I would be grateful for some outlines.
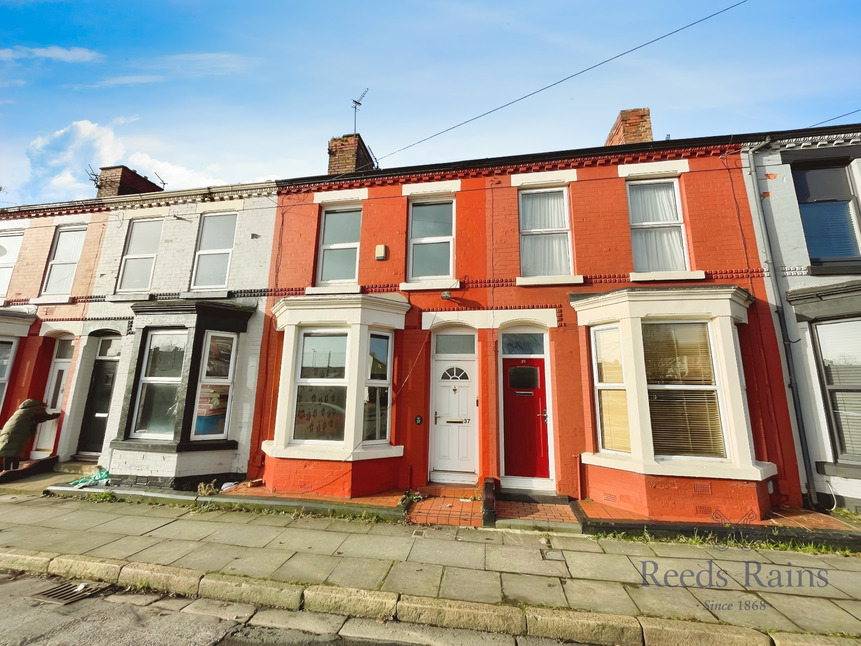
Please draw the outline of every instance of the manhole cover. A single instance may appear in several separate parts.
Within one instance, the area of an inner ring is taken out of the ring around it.
[[[107,587],[107,584],[85,583],[80,583],[67,582],[58,585],[43,592],[30,596],[33,598],[43,601],[57,604],[64,605],[86,598]]]

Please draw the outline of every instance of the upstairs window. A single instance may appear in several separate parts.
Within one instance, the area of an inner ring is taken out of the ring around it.
[[[842,166],[810,168],[793,168],[793,177],[809,256],[812,262],[827,260],[856,260],[860,258],[859,247],[860,232],[858,207],[852,193],[847,167]]]
[[[565,191],[561,189],[524,191],[519,193],[519,212],[521,277],[570,275],[572,271],[570,252],[570,233]]]
[[[633,258],[635,272],[680,271],[687,271],[687,262],[683,221],[679,206],[680,202],[677,180],[629,182],[627,186]]]
[[[56,233],[42,291],[46,295],[70,295],[77,265],[82,249],[86,232],[85,227],[59,229]]]
[[[124,253],[121,263],[117,291],[147,291],[150,287],[154,264],[159,244],[162,227],[162,220],[134,220],[130,225]]]
[[[350,282],[354,284],[357,280],[361,218],[361,209],[351,209],[349,210],[326,210],[323,214],[321,228],[318,279],[318,284],[326,284]]]
[[[23,234],[19,232],[17,233],[8,233],[0,235],[0,298],[5,297],[7,292],[12,272],[18,256],[23,238]]]
[[[201,216],[201,221],[192,281],[192,288],[218,288],[227,286],[227,279],[233,247],[237,214],[210,214]]]
[[[445,278],[453,276],[453,201],[443,202],[419,202],[411,204],[409,255],[409,280],[421,280],[427,278]]]
[[[0,340],[0,410],[4,401],[13,362],[18,341],[14,338],[2,337]]]

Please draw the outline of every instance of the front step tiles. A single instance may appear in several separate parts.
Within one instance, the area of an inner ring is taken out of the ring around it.
[[[471,527],[482,527],[482,503],[479,491],[473,488],[455,487],[449,487],[442,485],[431,484],[425,487],[420,488],[419,492],[424,498],[413,503],[408,512],[407,516],[410,523],[422,525],[447,525]]]

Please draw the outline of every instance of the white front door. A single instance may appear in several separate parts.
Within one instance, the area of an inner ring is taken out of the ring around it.
[[[432,404],[432,461],[430,477],[433,482],[465,483],[474,484],[477,480],[477,414],[476,399],[477,395],[476,360],[451,360],[444,358],[436,358],[433,363],[433,382],[434,394]]]
[[[71,360],[73,348],[71,339],[61,339],[56,342],[55,355],[50,371],[45,394],[43,400],[46,404],[47,413],[55,413],[60,412],[63,404],[68,376],[71,366]],[[39,424],[31,453],[29,459],[41,459],[53,455],[59,426],[59,419],[54,419]]]

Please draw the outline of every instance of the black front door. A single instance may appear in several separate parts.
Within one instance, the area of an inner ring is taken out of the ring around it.
[[[82,423],[78,446],[78,452],[100,453],[102,449],[110,406],[111,396],[118,365],[117,361],[97,359],[94,363],[93,373],[86,406]]]

